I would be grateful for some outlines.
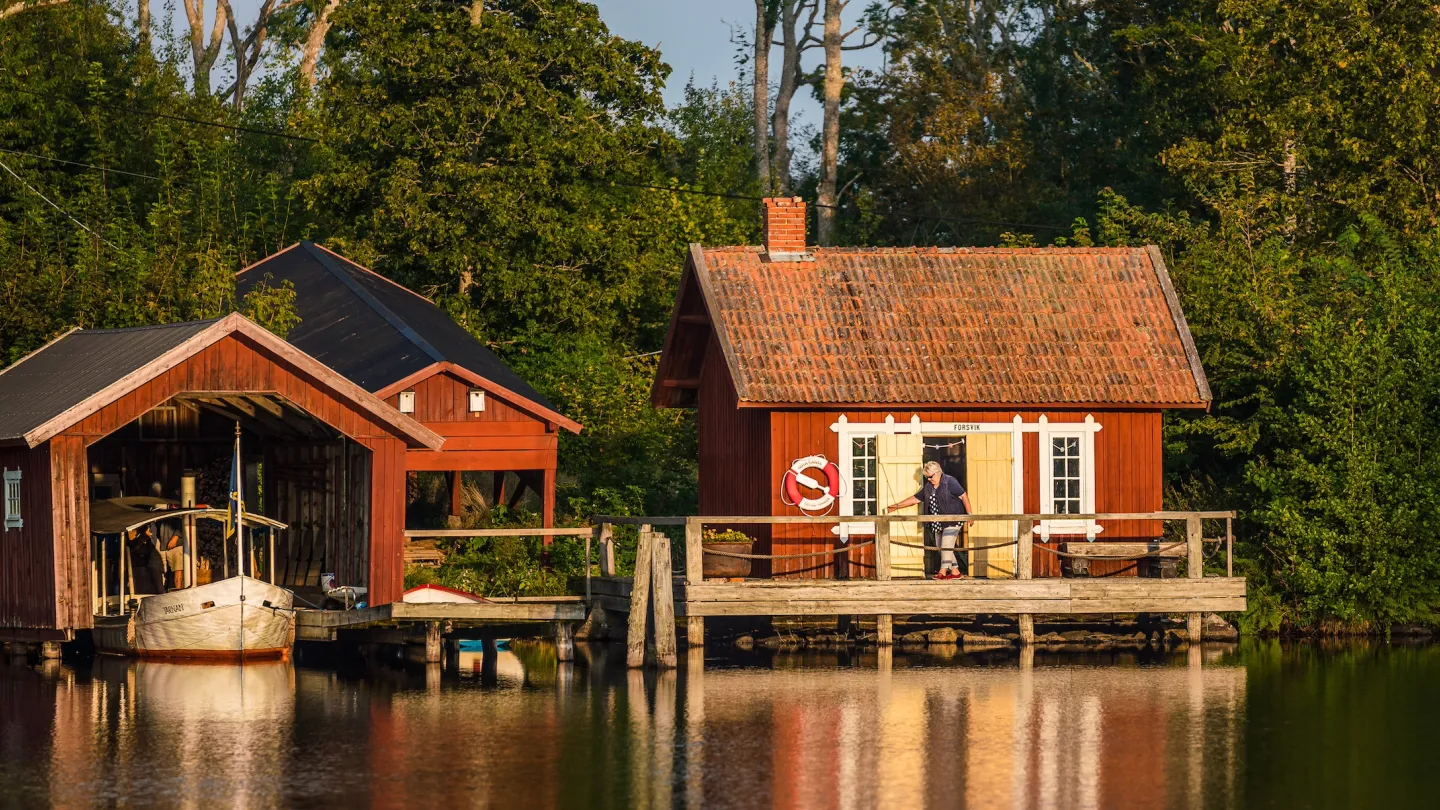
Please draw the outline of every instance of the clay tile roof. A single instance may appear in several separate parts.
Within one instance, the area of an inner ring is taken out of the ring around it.
[[[1211,393],[1161,256],[1156,248],[920,249],[812,249],[813,261],[770,262],[759,247],[694,248],[689,265],[727,362],[740,401],[755,403],[897,403],[1206,405]],[[661,376],[679,374],[662,361]]]

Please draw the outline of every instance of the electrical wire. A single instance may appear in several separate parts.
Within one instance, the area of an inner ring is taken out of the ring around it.
[[[160,181],[162,178],[146,174],[133,172],[62,159],[21,151],[0,148],[0,153],[4,153],[23,156],[65,164],[95,169],[103,172],[107,172]]]
[[[113,249],[120,250],[118,247],[66,211],[60,206],[22,178],[7,164],[0,160],[0,168],[2,168],[24,186],[74,223]]]

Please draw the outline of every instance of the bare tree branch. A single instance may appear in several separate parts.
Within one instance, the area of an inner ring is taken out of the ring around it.
[[[28,9],[40,8],[63,4],[69,0],[22,0],[7,7],[0,7],[0,21]]]

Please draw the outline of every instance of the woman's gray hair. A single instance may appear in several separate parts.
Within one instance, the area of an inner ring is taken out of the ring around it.
[[[937,461],[929,461],[924,463],[922,469],[922,473],[927,477],[944,472],[942,467]]]

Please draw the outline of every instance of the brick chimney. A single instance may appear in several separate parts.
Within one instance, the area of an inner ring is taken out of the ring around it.
[[[768,198],[763,199],[764,215],[763,243],[770,261],[804,261],[813,259],[806,251],[806,206],[802,198],[798,197]]]

